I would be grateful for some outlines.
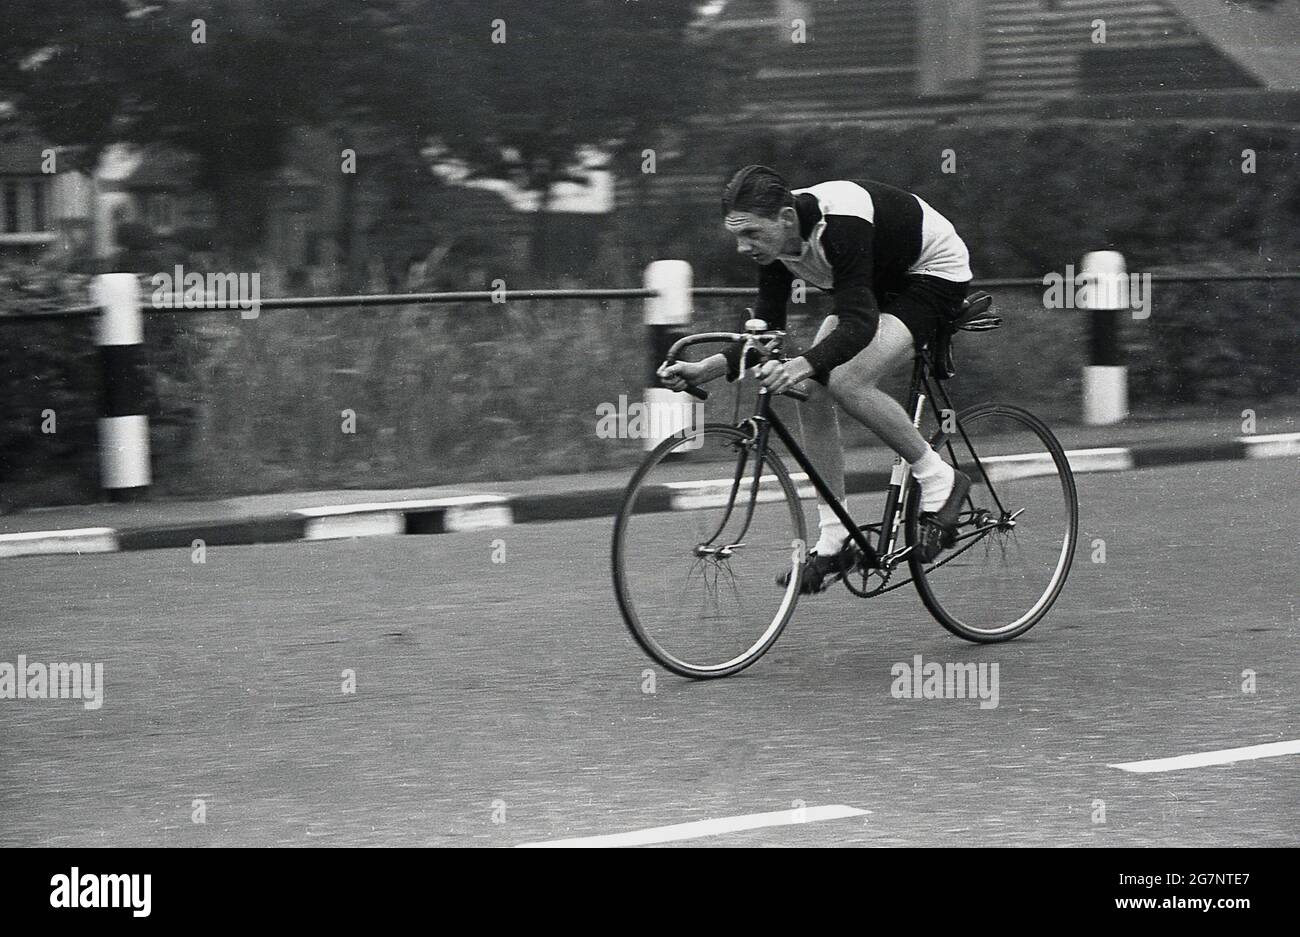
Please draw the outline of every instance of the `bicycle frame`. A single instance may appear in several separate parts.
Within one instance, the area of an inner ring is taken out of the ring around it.
[[[880,523],[858,525],[773,405],[770,390],[757,388],[757,403],[742,417],[740,405],[753,397],[738,394],[732,421],[701,424],[664,440],[642,460],[627,489],[615,523],[612,550],[615,594],[631,635],[646,653],[676,674],[701,679],[732,675],[764,655],[789,621],[799,594],[839,580],[856,596],[867,599],[913,583],[923,604],[942,626],[956,636],[977,643],[994,643],[1018,637],[1039,621],[1057,599],[1068,575],[1078,537],[1078,498],[1066,450],[1044,422],[1026,409],[1005,403],[982,403],[956,412],[944,382],[953,372],[947,343],[953,335],[940,332],[935,343],[914,353],[907,404],[912,425],[920,434],[928,403],[940,426],[928,443],[971,482],[951,530],[943,529],[938,551],[919,553],[913,546],[934,531],[906,462],[896,455],[888,481]],[[789,510],[789,537],[807,538],[805,479],[846,530],[845,543],[855,544],[812,584],[805,577],[809,547],[803,539],[793,539],[794,554],[775,578],[784,591],[769,620],[742,598],[750,585],[763,590],[764,567],[785,565],[773,557],[736,574],[730,563],[748,545],[779,551],[783,544],[763,538],[770,517],[755,510],[760,502],[779,501]],[[676,339],[658,370],[663,385],[703,400],[710,394],[684,375],[722,376],[716,358],[706,368],[669,370],[692,345],[726,342],[739,349],[739,356],[726,355],[726,370],[733,380],[748,380],[763,361],[787,361],[780,348],[787,334],[751,316],[741,332],[707,332]],[[670,565],[690,564],[678,581],[661,577],[662,529],[646,524],[655,539],[629,541],[628,529],[642,513],[709,509],[683,524],[684,542],[668,556]],[[701,481],[650,478],[684,441],[697,435],[712,444],[699,468],[711,473],[718,462],[730,463],[729,495],[717,490],[729,481],[711,476]],[[654,635],[660,624],[685,625],[694,641],[720,628],[727,641],[721,662],[693,644],[687,660]],[[987,295],[964,305],[952,327],[981,332],[998,326]],[[684,484],[687,490],[703,484],[709,494],[698,499],[640,501],[643,491],[675,491]],[[1048,535],[1021,545],[1015,531],[1028,511]],[[735,652],[731,626],[752,624],[764,624],[745,651]],[[631,554],[655,570],[644,582],[628,572]],[[718,602],[718,587],[724,574],[736,598],[724,609]],[[951,579],[932,581],[934,571],[965,555]],[[1060,512],[1051,482],[1019,486],[1016,480],[1050,476],[1059,484]],[[693,614],[688,589],[699,582],[706,604]],[[1040,565],[1039,553],[1052,561],[1044,577],[1024,564]],[[789,386],[781,394],[807,402],[808,392]],[[912,575],[891,584],[892,573],[903,563]],[[762,517],[753,545],[745,543],[751,522]],[[803,471],[797,489],[786,456]],[[652,599],[654,588],[669,587],[666,599]],[[1018,452],[1023,435],[1033,451]],[[968,553],[983,542],[984,551]]]
[[[891,568],[906,556],[911,547],[896,551],[907,495],[914,481],[902,456],[895,456],[877,543],[873,545],[839,499],[832,492],[780,417],[771,410],[771,394],[761,387],[756,414],[751,419],[758,424],[756,457],[760,466],[765,455],[768,441],[768,427],[774,430],[794,460],[806,474],[820,498],[826,503],[849,532],[850,537],[863,554],[865,568]],[[908,399],[914,428],[920,428],[926,402],[934,397],[924,353],[915,355]],[[951,402],[940,384],[939,390],[950,409]]]
[[[877,543],[873,545],[820,475],[782,420],[771,410],[770,391],[760,387],[756,412],[740,424],[753,423],[756,465],[761,466],[766,457],[770,430],[774,430],[797,464],[802,468],[817,493],[849,532],[849,537],[862,553],[863,568],[889,571],[910,553],[911,547],[896,549],[909,491],[914,482],[902,457],[895,456]],[[914,428],[920,429],[926,402],[940,395],[948,412],[956,413],[941,380],[931,381],[933,366],[930,348],[923,348],[914,355],[908,400]],[[742,361],[752,349],[760,348],[769,355],[778,351],[776,346],[763,347],[758,343],[765,337],[784,338],[784,332],[765,333],[762,320],[751,319],[746,324],[747,334],[716,332],[690,336],[675,342],[666,359],[671,363],[686,345],[720,341],[743,341]],[[963,427],[956,428],[1002,516],[992,524],[984,523],[958,540],[981,535],[1013,518],[1008,516],[981,461]],[[743,457],[736,470],[728,511],[720,526],[707,541],[697,546],[698,555],[731,550],[735,543],[714,549],[711,544],[721,535],[733,508],[746,461]],[[740,538],[747,529],[758,494],[761,473],[756,472]],[[950,438],[943,441],[955,466],[958,461]],[[690,391],[703,398],[709,396],[697,388]],[[805,394],[799,393],[797,399],[807,399]],[[875,525],[864,525],[869,530]]]

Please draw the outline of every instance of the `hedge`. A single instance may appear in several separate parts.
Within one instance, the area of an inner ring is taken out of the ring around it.
[[[512,303],[506,305],[265,312],[256,321],[221,312],[147,316],[146,341],[155,380],[152,413],[156,490],[160,495],[203,496],[315,487],[389,487],[484,480],[629,466],[642,452],[639,440],[602,440],[595,435],[597,405],[639,395],[644,378],[644,339],[639,302]],[[799,185],[836,177],[872,176],[914,190],[953,220],[971,248],[976,276],[1041,276],[1100,248],[1123,250],[1132,272],[1295,270],[1300,256],[1300,127],[1056,122],[1028,125],[926,127],[888,130],[836,127],[721,138],[685,149],[681,158],[697,172],[726,173],[745,162],[769,162]],[[1274,283],[1156,284],[1150,318],[1125,320],[1133,407],[1144,414],[1176,413],[1190,406],[1253,406],[1294,395],[1300,281]],[[18,503],[94,498],[94,440],[98,401],[98,362],[86,321],[0,323],[0,481]],[[1080,312],[1044,308],[1039,289],[997,290],[1007,326],[997,332],[960,337],[957,400],[1014,399],[1057,421],[1076,418],[1085,344]],[[652,256],[634,257],[625,244],[604,242],[604,254],[621,247],[629,270],[656,256],[691,259],[699,284],[745,284],[755,278],[718,224],[716,198],[705,205],[685,200],[630,219]],[[71,283],[30,271],[0,292],[0,307],[85,302],[84,282]],[[697,304],[697,324],[732,327],[743,303],[711,300]],[[829,304],[821,296],[793,312],[795,340],[808,341]],[[724,390],[710,404],[710,416],[730,417],[735,394]],[[45,409],[57,411],[58,434],[40,432]],[[1242,173],[1243,150],[1254,150],[1256,173]],[[15,497],[14,490],[57,480],[59,485]],[[957,172],[942,173],[943,150],[954,153]],[[847,427],[850,442],[866,440],[866,430]],[[355,414],[355,432],[345,432],[346,410]],[[278,295],[263,277],[263,295]]]

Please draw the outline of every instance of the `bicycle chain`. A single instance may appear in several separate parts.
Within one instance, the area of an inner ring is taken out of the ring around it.
[[[887,591],[886,587],[892,575],[893,567],[883,569],[878,567],[873,569],[863,570],[866,576],[870,576],[874,571],[880,578],[880,583],[871,589],[859,591],[856,586],[850,584],[849,575],[858,570],[855,563],[855,569],[843,575],[842,580],[849,591],[856,596],[863,598],[873,597]]]
[[[847,589],[856,596],[864,598],[872,597],[881,593],[892,575],[893,567],[885,568],[876,567],[872,569],[864,569],[856,561],[850,569],[841,568],[841,579]],[[880,582],[875,588],[860,590],[850,583],[850,576],[860,570],[865,574],[864,583],[874,570],[880,578]],[[845,543],[840,555],[842,556],[849,552],[848,548],[851,538],[846,538]],[[869,533],[871,524],[861,529],[865,533]]]
[[[849,585],[847,573],[843,578],[846,587],[854,595],[865,598],[874,597],[897,589],[912,583],[912,576],[893,585],[887,585],[892,574],[894,567],[881,571],[882,580],[880,586],[871,592],[857,592],[853,586]],[[941,561],[928,568],[927,573],[944,565],[962,554],[984,540],[984,536],[973,540],[960,549],[950,554]]]

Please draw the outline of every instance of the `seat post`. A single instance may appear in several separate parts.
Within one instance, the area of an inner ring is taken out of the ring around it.
[[[908,400],[909,406],[914,408],[917,397],[923,384],[924,371],[926,366],[926,355],[933,352],[933,343],[928,343],[917,351],[914,357]]]

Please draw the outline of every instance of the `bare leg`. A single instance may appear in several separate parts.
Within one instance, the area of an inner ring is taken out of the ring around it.
[[[838,420],[833,403],[837,403],[881,438],[884,442],[910,462],[920,458],[928,448],[926,441],[912,425],[911,417],[895,399],[878,388],[879,381],[913,359],[914,349],[910,331],[894,316],[882,313],[877,333],[868,347],[832,373],[829,389],[812,380],[803,385],[811,399],[798,407],[804,449],[834,494],[843,501],[845,491],[843,451]],[[829,315],[818,331],[817,342],[836,327],[837,317]]]
[[[830,392],[843,409],[868,427],[908,463],[913,476],[921,485],[921,509],[928,512],[940,510],[952,493],[955,477],[954,471],[928,443],[913,426],[911,417],[895,399],[879,389],[878,383],[883,377],[913,360],[914,346],[910,332],[896,316],[882,313],[877,333],[870,345],[849,362],[833,371],[830,380]]]
[[[831,395],[844,410],[869,428],[888,446],[910,463],[916,463],[929,449],[928,443],[912,425],[912,419],[900,403],[877,386],[881,380],[902,366],[910,363],[915,355],[911,333],[899,319],[886,313],[880,316],[878,330],[871,343],[855,357],[833,371],[828,382]]]
[[[831,491],[846,505],[843,452],[840,433],[832,399],[869,428],[910,463],[920,458],[929,448],[900,404],[877,387],[879,380],[913,359],[914,349],[910,331],[894,316],[882,313],[877,332],[869,346],[852,359],[832,372],[828,388],[809,381],[810,401],[800,406],[804,446],[812,463],[821,473]],[[818,508],[820,533],[815,549],[820,555],[836,552],[848,533],[827,505],[819,499]],[[816,336],[818,340],[837,326],[837,317],[829,316]]]
[[[847,506],[843,449],[840,430],[832,392],[826,387],[815,381],[808,381],[803,385],[811,399],[798,405],[802,444],[807,456],[835,497]],[[818,503],[819,536],[814,545],[816,552],[829,555],[836,552],[848,532],[820,497]],[[814,343],[821,340],[837,326],[838,318],[831,315],[821,324]]]
[[[801,441],[806,454],[836,497],[842,501],[845,497],[844,458],[839,423],[831,393],[818,382],[808,381],[801,387],[809,393],[810,400],[798,403],[798,414],[801,431]]]
[[[808,382],[810,400],[799,408],[804,449],[813,465],[819,470],[832,493],[845,502],[844,459],[838,423],[831,400],[865,425],[908,463],[922,487],[923,509],[927,499],[941,505],[952,485],[952,471],[932,450],[900,403],[878,387],[880,381],[896,370],[911,363],[916,353],[911,333],[899,318],[883,312],[871,343],[848,362],[834,369],[825,388],[815,382]],[[820,498],[818,506],[820,532],[815,551],[822,556],[837,552],[848,532]],[[818,333],[818,341],[837,326],[838,317],[828,316]]]

